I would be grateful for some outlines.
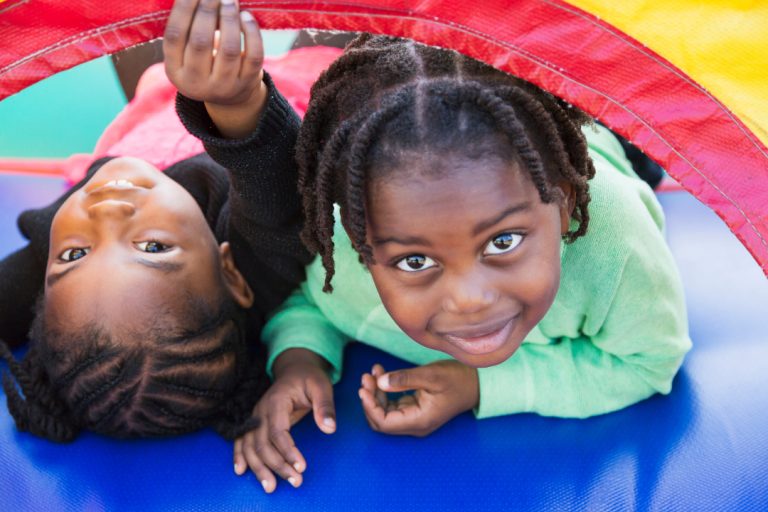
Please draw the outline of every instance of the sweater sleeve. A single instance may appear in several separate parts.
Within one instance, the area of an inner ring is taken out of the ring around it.
[[[500,365],[479,370],[480,400],[476,413],[480,418],[520,412],[532,412],[547,416],[572,417],[582,418],[621,409],[657,393],[670,393],[672,381],[691,345],[687,330],[687,322],[682,287],[673,265],[661,265],[655,260],[630,254],[626,260],[603,322],[594,335],[552,340],[549,344],[526,343],[509,359]]]
[[[301,201],[297,187],[298,174],[293,154],[299,126],[299,118],[266,73],[264,79],[269,89],[267,102],[256,130],[244,139],[226,139],[221,136],[209,116],[203,103],[177,95],[177,111],[182,122],[193,135],[200,139],[209,155],[230,172],[230,211],[228,237],[233,246],[241,245],[248,261],[238,261],[256,295],[256,306],[267,312],[278,306],[303,279],[305,266],[312,259],[298,237],[302,226]]]
[[[262,332],[262,339],[268,346],[269,353],[267,365],[268,372],[272,377],[272,366],[276,358],[284,351],[291,348],[303,348],[311,351],[326,359],[331,366],[331,379],[334,384],[340,379],[343,362],[343,356],[344,348],[351,339],[334,326],[324,315],[316,305],[306,287],[306,283],[291,295],[267,323]]]
[[[16,348],[25,342],[34,317],[33,311],[36,299],[42,291],[46,267],[46,255],[42,255],[44,249],[31,243],[0,260],[0,313],[0,340],[4,341],[12,348]]]

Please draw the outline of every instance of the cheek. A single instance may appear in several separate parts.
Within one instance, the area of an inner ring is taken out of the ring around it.
[[[383,305],[398,326],[411,337],[418,341],[426,330],[434,309],[433,302],[428,295],[415,286],[407,286],[395,279],[389,270],[385,270],[374,264],[370,269],[373,280]]]
[[[542,314],[550,307],[559,288],[561,264],[560,259],[559,244],[537,253],[537,257],[528,259],[523,267],[517,268],[514,277],[504,281],[515,288],[515,293],[525,302],[536,310],[543,310]]]

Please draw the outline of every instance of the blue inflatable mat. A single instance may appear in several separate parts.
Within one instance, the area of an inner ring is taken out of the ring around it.
[[[344,377],[336,389],[338,432],[330,436],[320,433],[308,417],[294,428],[295,440],[309,462],[303,486],[297,490],[282,481],[273,495],[265,495],[253,474],[241,477],[233,475],[231,445],[210,431],[167,440],[118,441],[86,433],[69,445],[54,444],[17,431],[0,395],[0,511],[86,511],[353,510],[541,510],[767,511],[768,507],[768,349],[766,326],[768,282],[739,242],[711,212],[686,193],[668,193],[660,196],[668,218],[668,237],[685,281],[693,346],[669,396],[657,396],[620,412],[584,420],[550,419],[527,414],[477,421],[469,414],[460,416],[426,439],[395,437],[373,433],[366,424],[357,396],[359,375],[377,361],[392,369],[405,363],[357,343],[348,349]],[[55,179],[0,175],[0,251],[3,255],[22,244],[13,220],[21,209],[46,203],[62,191],[62,184]]]

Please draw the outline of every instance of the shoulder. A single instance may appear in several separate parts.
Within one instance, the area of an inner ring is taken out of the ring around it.
[[[580,311],[586,323],[600,324],[607,314],[617,290],[622,281],[637,273],[652,275],[676,275],[674,262],[664,237],[664,217],[662,209],[650,187],[635,175],[618,142],[602,127],[592,136],[587,128],[587,138],[596,173],[590,183],[589,226],[586,234],[571,244],[563,244],[561,284],[554,307]]]
[[[309,292],[317,303],[344,309],[355,316],[364,318],[371,311],[382,305],[379,296],[369,272],[352,246],[352,243],[342,225],[337,205],[334,212],[335,217],[333,240],[334,245],[333,254],[335,272],[332,282],[333,290],[330,294],[322,291],[325,278],[325,271],[320,257],[316,257],[307,268],[307,286]]]

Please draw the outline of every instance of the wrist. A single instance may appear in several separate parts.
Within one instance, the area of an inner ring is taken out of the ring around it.
[[[326,359],[312,351],[304,348],[292,348],[286,350],[277,357],[272,366],[274,377],[277,379],[286,374],[296,370],[317,369],[322,370],[326,375],[330,371],[331,365]]]
[[[226,103],[204,102],[206,110],[222,136],[234,139],[245,138],[256,130],[262,114],[266,106],[269,94],[269,88],[262,78],[259,82],[259,86],[250,92],[249,96],[233,103]]]

